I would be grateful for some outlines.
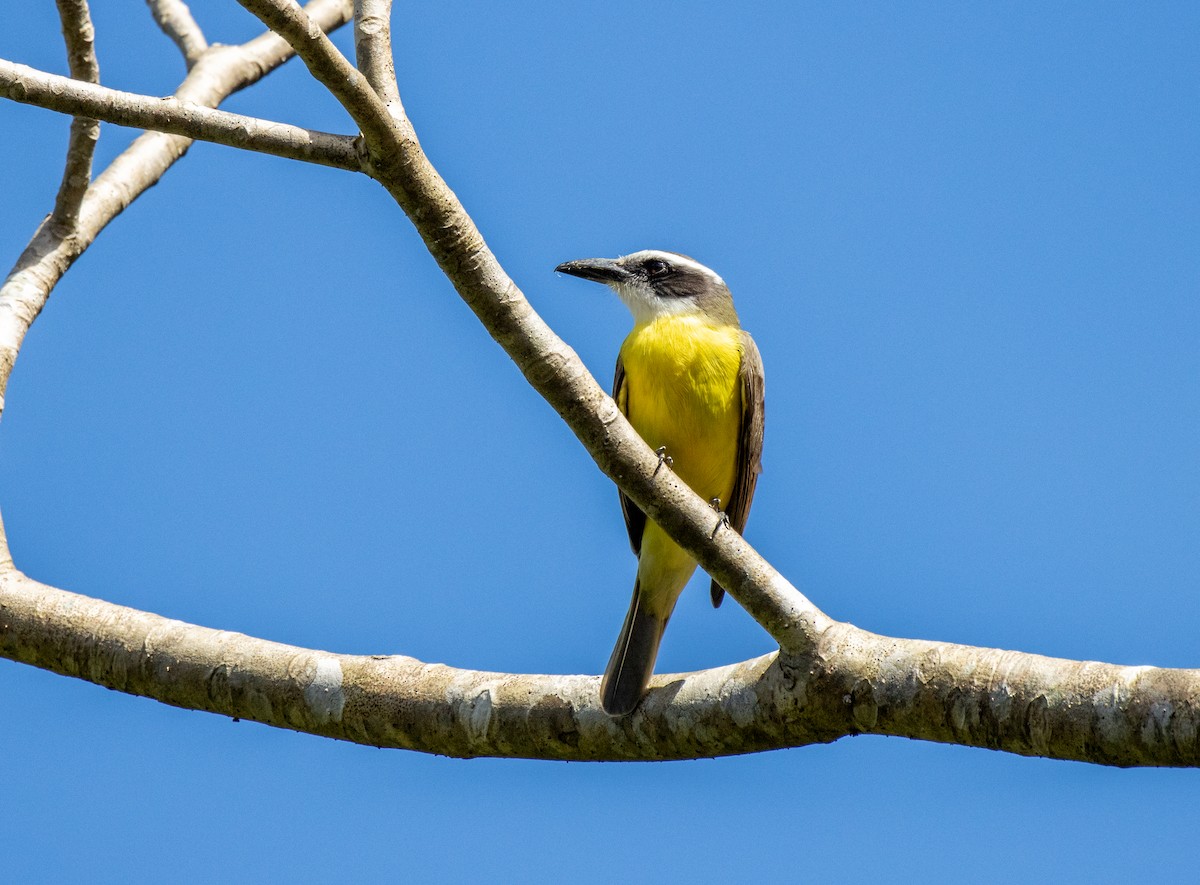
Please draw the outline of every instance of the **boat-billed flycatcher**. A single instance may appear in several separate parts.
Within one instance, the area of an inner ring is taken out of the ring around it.
[[[650,249],[615,259],[586,259],[562,263],[555,270],[610,286],[632,312],[635,326],[622,345],[617,360],[613,398],[639,434],[693,490],[725,513],[731,526],[740,533],[744,529],[761,464],[764,418],[764,375],[760,355],[750,335],[741,329],[728,287],[714,271],[683,255]],[[631,605],[602,681],[601,702],[605,711],[614,716],[629,714],[639,702],[651,677],[661,638],[681,592],[698,564],[624,495],[619,496],[633,550],[639,561]],[[713,606],[719,606],[725,591],[713,580],[711,590]]]

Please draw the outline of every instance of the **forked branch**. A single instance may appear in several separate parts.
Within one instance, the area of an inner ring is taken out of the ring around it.
[[[314,2],[304,10],[282,0],[239,0],[287,41],[313,73],[341,101],[363,134],[363,168],[394,195],[459,293],[528,379],[563,417],[607,476],[700,561],[780,644],[780,652],[733,666],[654,679],[653,689],[632,716],[613,720],[598,709],[596,677],[510,675],[459,670],[403,657],[355,657],[295,648],[173,621],[37,584],[0,556],[0,655],[168,703],[357,742],[450,754],[575,759],[657,759],[729,754],[828,741],[858,733],[887,734],[1115,765],[1200,765],[1200,672],[1058,660],[1027,654],[878,636],[826,617],[731,530],[710,537],[713,516],[709,506],[659,464],[570,348],[545,325],[494,257],[462,206],[426,158],[404,114],[385,53],[389,44],[386,0],[360,0],[356,42],[362,73],[347,62],[323,33],[345,7]],[[51,256],[33,255],[0,293],[0,392],[25,330],[77,250]],[[82,202],[78,251],[127,203],[102,202],[105,175],[127,184],[144,168],[157,177],[187,146],[179,136],[153,135],[177,146],[147,146],[97,179]],[[221,89],[207,91],[205,103],[181,89],[176,98],[215,105]],[[192,74],[220,57],[203,52]]]

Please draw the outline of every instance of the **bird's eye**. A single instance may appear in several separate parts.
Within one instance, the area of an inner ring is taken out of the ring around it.
[[[659,259],[650,259],[642,265],[650,278],[660,277],[669,271],[670,267],[667,263]]]

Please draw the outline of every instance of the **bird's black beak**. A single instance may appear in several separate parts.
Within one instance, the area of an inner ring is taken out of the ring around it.
[[[593,281],[609,284],[621,282],[629,278],[631,274],[616,261],[609,259],[593,258],[566,262],[555,267],[556,271]]]

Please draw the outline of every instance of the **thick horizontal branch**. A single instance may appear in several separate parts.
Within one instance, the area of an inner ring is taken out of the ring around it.
[[[842,722],[847,733],[880,734],[999,750],[1025,755],[1119,766],[1200,766],[1200,670],[1131,666],[1053,658],[1027,653],[920,640],[888,638],[842,623],[826,632],[814,654],[781,661],[786,671],[795,668],[809,720],[822,723]]]
[[[175,98],[160,98],[124,92],[55,75],[5,60],[0,60],[0,97],[65,113],[89,117],[119,125],[152,130],[302,161],[354,171],[361,170],[354,137],[333,134],[226,112]]]
[[[827,631],[811,653],[791,657],[780,653],[697,673],[656,676],[649,694],[632,716],[614,719],[598,707],[598,677],[503,674],[464,670],[400,656],[351,656],[299,648],[183,623],[55,589],[28,579],[12,568],[0,571],[0,655],[165,703],[359,743],[456,756],[491,756],[570,760],[650,760],[720,756],[827,742],[855,734],[892,735],[1112,765],[1200,765],[1200,672],[1067,661],[1020,653],[881,637],[842,623]]]

